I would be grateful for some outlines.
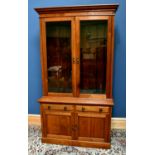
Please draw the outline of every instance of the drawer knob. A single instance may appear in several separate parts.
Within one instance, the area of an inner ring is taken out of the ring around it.
[[[85,111],[85,109],[86,108],[82,107],[82,111]]]
[[[103,109],[101,108],[99,108],[99,112],[103,112]]]
[[[65,105],[64,110],[65,111],[67,111],[67,107]]]

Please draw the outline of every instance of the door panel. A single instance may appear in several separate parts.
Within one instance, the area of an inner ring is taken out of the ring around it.
[[[46,116],[47,124],[47,136],[58,135],[70,136],[71,138],[71,117],[69,116],[58,115],[54,115],[50,114],[52,115],[48,115]]]
[[[43,68],[42,69],[42,75],[43,83],[44,95],[47,95],[51,93],[60,94],[71,94],[75,94],[75,88],[73,83],[75,82],[74,77],[75,79],[75,75],[72,63],[72,58],[75,54],[75,49],[74,45],[75,37],[75,28],[74,18],[72,17],[66,17],[68,18],[60,17],[55,17],[51,18],[45,18],[41,23],[41,28],[42,32],[41,34],[43,39],[41,41],[41,47],[42,45],[41,52],[41,59]]]
[[[60,21],[58,22],[47,22],[46,25],[46,36],[47,56],[47,61],[48,81],[48,91],[51,92],[55,92],[59,93],[60,92],[71,93],[72,91],[72,77],[71,72],[72,74],[71,53],[71,21]]]
[[[76,25],[77,41],[76,39],[77,45],[77,57],[79,60],[79,65],[77,64],[78,67],[80,71],[77,75],[79,78],[77,79],[78,87],[79,85],[77,92],[78,92],[77,96],[79,96],[79,94],[106,94],[106,90],[107,64],[109,40],[108,37],[109,24],[109,20],[110,20],[108,16],[96,16],[86,17],[78,16],[80,17],[76,17]]]
[[[101,21],[103,20],[96,21],[92,21],[88,20],[90,21],[80,21],[80,58],[81,62],[80,67],[80,93],[87,93],[100,94],[104,94],[105,92],[106,78],[106,69],[107,41],[107,21]]]
[[[72,139],[74,133],[72,131],[72,127],[74,123],[74,119],[73,114],[71,111],[53,110],[43,110],[43,120],[45,137],[52,138],[68,139]]]
[[[100,113],[102,114],[96,113],[82,112],[78,112],[77,115],[77,122],[76,122],[78,127],[77,134],[77,139],[87,141],[102,141],[108,142],[109,140],[109,133],[108,129],[110,129],[109,122],[110,122],[110,118],[109,114],[105,113],[106,114]]]
[[[46,38],[41,41],[44,50],[42,52],[42,63],[44,64],[43,73],[43,77],[44,95],[49,95],[45,92],[52,93],[61,94],[65,93],[70,94],[72,93],[74,97],[78,97],[82,94],[106,94],[106,88],[107,83],[106,79],[107,75],[107,68],[108,48],[108,40],[109,20],[109,16],[98,16],[84,17],[80,16],[75,18],[74,17],[62,18],[58,17],[52,18],[45,18],[42,25],[42,35]]]
[[[102,131],[105,127],[105,121],[104,123],[103,118],[95,118],[89,117],[79,116],[79,120],[78,118],[79,124],[78,123],[79,127],[79,137],[90,137],[99,138],[103,138],[104,136],[104,132]]]

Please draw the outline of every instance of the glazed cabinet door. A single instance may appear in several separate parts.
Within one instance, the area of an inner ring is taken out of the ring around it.
[[[59,139],[65,139],[69,140],[73,139],[73,134],[72,130],[74,123],[74,119],[72,109],[73,111],[73,107],[72,106],[62,105],[51,105],[45,104],[47,105],[42,105],[41,109],[42,113],[42,117],[43,133],[43,138],[47,138],[51,139],[51,140],[56,138]]]
[[[78,96],[85,94],[96,94],[103,95],[107,94],[107,93],[109,89],[108,85],[109,83],[109,68],[107,68],[111,65],[106,65],[110,62],[111,44],[111,17],[107,16],[78,16],[80,17],[76,17],[76,21],[77,51],[77,59],[79,60],[77,64],[77,68],[79,69],[78,78],[79,82],[78,80],[79,89],[77,95]]]
[[[103,108],[99,109],[101,108],[92,107],[80,106],[79,107],[76,114],[76,121],[75,123],[77,127],[77,131],[76,138],[81,141],[101,142],[109,142],[110,140],[110,120],[111,119],[110,114],[109,112],[104,112]]]
[[[72,62],[73,57],[75,57],[75,27],[74,18],[72,17],[53,17],[49,18],[44,18],[40,20],[41,34],[41,57],[42,67],[43,95],[50,95],[54,94],[55,95],[68,96],[72,96],[75,94],[76,88],[75,83],[76,67]]]
[[[84,95],[97,94],[97,95],[111,97],[112,79],[112,64],[113,60],[112,41],[112,18],[108,16],[77,16],[75,17],[60,17],[42,18],[40,19],[41,35],[41,54],[42,70],[43,92],[44,96],[50,95],[67,96],[71,96],[78,97]]]

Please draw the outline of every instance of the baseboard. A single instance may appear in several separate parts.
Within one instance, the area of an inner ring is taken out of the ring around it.
[[[28,123],[31,124],[37,125],[41,125],[41,120],[40,115],[30,114],[28,116]]]
[[[111,123],[111,128],[116,129],[126,129],[126,118],[112,118]]]
[[[126,118],[112,118],[111,124],[111,128],[114,129],[126,129]],[[28,123],[31,124],[37,125],[41,125],[41,122],[40,115],[29,114],[28,117]]]

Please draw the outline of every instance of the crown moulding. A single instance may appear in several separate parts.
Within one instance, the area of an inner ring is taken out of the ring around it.
[[[34,8],[38,14],[46,14],[60,12],[71,12],[86,11],[94,11],[111,12],[115,13],[119,5],[120,4],[98,4],[96,5],[87,5],[71,6],[66,6],[54,7],[38,8]]]

